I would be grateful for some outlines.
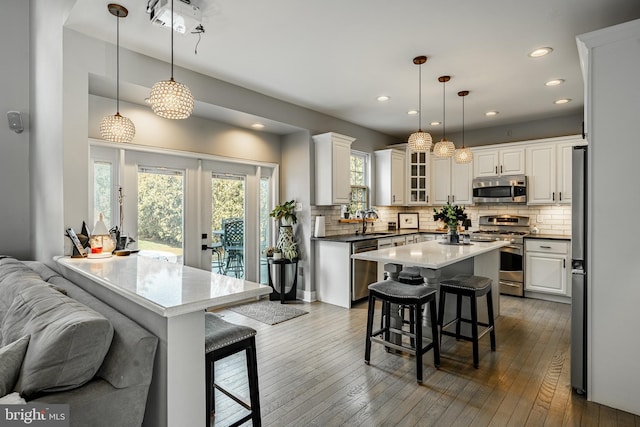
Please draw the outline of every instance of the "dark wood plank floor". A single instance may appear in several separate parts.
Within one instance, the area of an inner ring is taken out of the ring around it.
[[[258,364],[263,426],[576,426],[603,425],[640,427],[640,417],[587,401],[570,390],[570,306],[552,302],[501,296],[501,315],[496,322],[497,352],[490,352],[488,335],[480,343],[480,369],[473,369],[470,343],[445,336],[443,343],[441,367],[434,370],[431,351],[424,358],[424,384],[418,385],[415,379],[415,365],[413,357],[387,353],[381,345],[373,345],[370,365],[363,364],[366,314],[366,302],[349,310],[322,303],[297,303],[310,313],[271,327],[225,309],[219,311],[227,321],[250,326],[257,330]],[[235,355],[216,364],[216,379],[233,389],[242,390],[248,398],[244,355]],[[245,410],[216,392],[216,416],[211,425],[226,426],[241,416]]]

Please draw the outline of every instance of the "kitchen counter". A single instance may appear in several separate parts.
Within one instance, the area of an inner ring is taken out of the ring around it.
[[[134,320],[160,338],[143,426],[166,427],[182,425],[200,426],[205,424],[205,356],[203,345],[205,330],[204,312],[207,308],[240,301],[271,293],[271,287],[245,280],[224,276],[183,265],[134,255],[134,256],[97,259],[58,257],[55,260],[61,273],[87,291]]]
[[[556,240],[571,240],[571,235],[546,234],[539,233],[537,234],[529,234],[524,236],[525,239],[535,239]]]
[[[441,241],[430,241],[360,253],[351,255],[352,258],[357,259],[419,267],[429,269],[440,269],[449,265],[493,251],[509,244],[509,242],[500,240],[501,241],[483,242],[473,242],[468,245],[449,245],[445,244]]]
[[[373,231],[362,234],[349,234],[333,235],[322,237],[312,237],[312,240],[317,241],[328,241],[348,243],[377,239],[418,234],[445,234],[448,232],[434,229],[400,229],[402,230],[388,231]]]

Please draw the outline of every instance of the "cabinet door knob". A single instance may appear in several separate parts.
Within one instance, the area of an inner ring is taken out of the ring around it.
[[[503,167],[501,164],[500,168],[500,172],[502,175],[503,171]]]
[[[552,195],[552,200],[555,201],[555,192],[553,192]]]
[[[545,249],[551,249],[551,246],[549,246],[541,245],[540,248]]]
[[[495,171],[496,175],[498,172],[498,168],[499,167],[495,166]]]
[[[562,201],[562,194],[563,193],[559,192],[559,201]]]
[[[452,203],[455,203],[455,195],[453,195],[451,196],[452,200]]]

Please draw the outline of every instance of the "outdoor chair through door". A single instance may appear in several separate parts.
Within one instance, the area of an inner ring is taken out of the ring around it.
[[[225,255],[224,268],[223,274],[227,275],[230,273],[234,273],[236,277],[243,277],[244,273],[244,263],[243,259],[244,251],[244,218],[227,218],[222,220],[222,229],[224,233],[223,238],[223,246]]]

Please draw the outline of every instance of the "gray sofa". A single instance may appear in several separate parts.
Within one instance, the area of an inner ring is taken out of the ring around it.
[[[155,336],[124,315],[94,297],[40,262],[19,260],[0,256],[0,342],[4,346],[25,335],[31,335],[16,387],[27,401],[55,404],[70,404],[70,426],[140,426],[143,420],[158,340]],[[48,362],[63,355],[64,362]]]

